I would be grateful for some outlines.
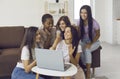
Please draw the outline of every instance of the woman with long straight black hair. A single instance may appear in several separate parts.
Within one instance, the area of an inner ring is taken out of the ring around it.
[[[81,55],[81,59],[84,64],[85,66],[86,64],[86,71],[87,69],[86,74],[86,78],[89,79],[90,79],[91,75],[90,74],[90,69],[92,61],[92,57],[91,52],[97,49],[100,45],[99,39],[100,35],[100,27],[96,20],[94,18],[93,20],[91,9],[91,7],[87,5],[83,5],[80,10],[80,18],[79,22],[80,34],[80,43],[82,47],[83,53]]]
[[[18,61],[16,66],[13,71],[11,77],[11,79],[35,79],[36,75],[31,71],[32,67],[34,67],[36,64],[35,54],[34,50],[36,43],[38,40],[39,35],[37,33],[38,29],[39,28],[35,27],[32,26],[28,28],[26,36],[26,41],[25,39],[24,45],[22,49],[20,57],[20,61]],[[43,79],[45,78],[39,77],[39,79]]]

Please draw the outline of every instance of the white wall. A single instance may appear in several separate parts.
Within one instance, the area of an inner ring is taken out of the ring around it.
[[[0,27],[3,26],[9,26],[22,25],[27,27],[30,26],[40,26],[42,25],[41,20],[42,15],[45,13],[45,1],[47,0],[0,0]],[[73,6],[74,2],[73,4],[73,0],[69,0],[68,4],[68,8],[71,8],[69,9],[68,10],[68,16],[69,16],[71,21],[73,22],[73,10],[74,12]]]
[[[104,4],[105,0],[94,0],[92,1],[96,3],[94,5],[95,9],[94,7],[95,11],[94,9],[95,15],[94,14],[95,18],[99,24],[100,26],[101,34],[100,39],[101,41],[105,41],[105,28],[104,30],[105,26],[105,2]],[[102,7],[101,5],[102,3]]]
[[[113,44],[113,0],[106,0],[105,3],[105,35],[106,33],[105,37],[105,41],[111,44]]]
[[[95,17],[95,0],[90,0],[90,4],[92,11],[92,15],[94,19]]]
[[[95,17],[98,22],[99,22],[101,29],[101,41],[103,41],[107,42],[111,44],[113,44],[113,2],[112,1],[114,0],[95,0]]]
[[[40,24],[42,14],[44,13],[44,0],[0,0],[0,26],[6,26],[17,25],[30,26],[34,25],[35,26],[40,26],[41,22]]]
[[[61,3],[65,1],[68,1],[68,6],[66,5],[67,6],[66,10],[68,7],[67,14],[67,15],[70,19],[71,23],[73,23],[74,13],[74,1],[72,0],[59,0],[60,4]],[[55,21],[59,19],[59,17],[53,19],[55,20],[54,22],[56,25],[57,22]],[[55,0],[47,0],[45,1],[52,2],[53,2],[54,4]],[[54,16],[53,15],[53,17],[54,17]]]
[[[72,0],[68,0],[68,17],[69,17],[72,24],[73,24],[74,20],[74,1]]]
[[[120,8],[119,10],[120,6],[119,3],[120,5],[120,0],[113,0],[113,38],[114,44],[120,44],[120,33],[119,29],[120,31],[119,25],[120,27],[120,21],[115,20],[117,19],[120,19]]]
[[[113,15],[114,19],[116,19],[120,18],[120,0],[113,0],[113,13],[114,17]]]

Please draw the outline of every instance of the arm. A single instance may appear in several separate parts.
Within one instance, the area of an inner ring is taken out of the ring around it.
[[[77,52],[75,57],[74,58],[73,53],[75,49],[75,46],[73,49],[71,44],[69,47],[69,54],[71,63],[74,63],[72,64],[77,65],[79,63],[80,53]]]
[[[93,37],[93,42],[87,44],[86,47],[86,48],[90,48],[92,44],[98,40],[100,36],[100,30],[96,30],[96,32],[95,30],[96,34],[94,38]]]
[[[30,60],[22,60],[22,62],[24,66],[25,72],[28,73],[31,71],[32,67],[34,67],[36,64],[36,60],[35,60],[31,63],[30,64]]]
[[[100,26],[97,21],[93,19],[93,30],[95,31],[96,35],[94,37],[92,42],[87,45],[87,48],[90,48],[92,44],[98,40],[100,36]]]
[[[24,46],[22,49],[21,58],[24,68],[25,72],[28,73],[30,72],[32,67],[36,65],[36,60],[34,60],[31,64],[29,57],[30,56],[29,51],[27,47],[28,46]]]
[[[69,55],[70,57],[70,59],[71,63],[72,63],[77,66],[78,62],[79,64],[80,53],[77,53],[74,59],[73,55]]]
[[[57,45],[60,41],[61,40],[60,33],[57,33],[56,38],[53,44],[50,48],[51,50],[55,50]]]
[[[100,36],[100,30],[96,30],[95,33],[96,31],[96,35],[93,39],[93,42],[92,43],[96,42],[98,40]]]
[[[93,39],[93,42],[92,43],[88,43],[86,46],[86,48],[90,48],[92,44],[98,40],[100,36],[100,30],[96,30],[95,33],[96,31],[96,35]]]

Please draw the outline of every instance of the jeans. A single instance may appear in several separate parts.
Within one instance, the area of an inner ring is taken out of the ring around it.
[[[12,73],[11,78],[12,79],[35,79],[36,78],[36,74],[35,74],[32,72],[26,73],[24,69],[17,67],[15,67]],[[39,79],[43,79],[45,78],[39,77]]]
[[[99,48],[100,44],[100,43],[101,42],[97,41],[93,43],[90,48],[85,48],[85,47],[87,43],[83,42],[80,42],[80,45],[81,43],[83,53],[81,53],[81,59],[83,64],[86,65],[86,63],[89,64],[93,63],[92,62],[92,56],[91,52],[92,52],[98,48]]]

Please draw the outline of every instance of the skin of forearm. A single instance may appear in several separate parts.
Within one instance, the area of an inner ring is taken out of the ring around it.
[[[32,67],[34,67],[36,64],[36,60],[34,60],[34,61],[25,67],[25,72],[28,73],[31,71]]]
[[[96,35],[93,39],[93,42],[88,44],[90,44],[90,45],[97,41],[99,39],[100,35],[100,30],[98,30],[96,31]]]
[[[96,36],[94,37],[93,42],[95,42],[99,39],[100,35],[100,30],[97,30],[96,32]]]
[[[59,43],[60,39],[60,37],[57,37],[54,42],[52,46],[53,49],[55,50],[58,43]]]

